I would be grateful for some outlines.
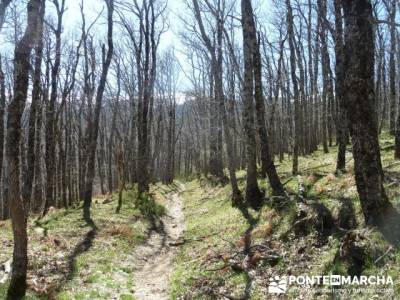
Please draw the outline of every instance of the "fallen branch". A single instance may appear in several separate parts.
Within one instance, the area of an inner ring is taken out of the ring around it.
[[[395,145],[393,144],[383,147],[382,146],[380,150],[383,151],[388,151],[393,150],[395,149]]]
[[[195,238],[189,239],[185,238],[184,240],[185,244],[187,242],[195,242],[202,241],[207,238],[218,235],[219,234],[224,230],[222,230],[217,232],[216,232],[206,235]]]
[[[328,163],[314,167],[312,167],[302,170],[302,172],[304,172],[312,170],[321,168],[330,166],[333,164],[329,163]]]
[[[399,160],[398,162],[395,162],[386,166],[382,167],[385,169],[390,168],[395,166],[400,165],[400,164]]]
[[[289,178],[287,181],[286,180],[283,184],[283,186],[284,186],[289,183],[289,182],[293,180],[294,177]]]
[[[391,246],[389,246],[389,247],[385,253],[377,259],[375,260],[374,264],[375,264],[385,257],[392,249],[393,251],[393,247]]]

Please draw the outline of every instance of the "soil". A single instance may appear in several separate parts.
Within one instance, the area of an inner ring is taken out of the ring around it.
[[[170,277],[173,270],[173,260],[177,252],[179,247],[182,243],[184,228],[185,228],[182,202],[178,192],[168,194],[166,206],[167,212],[165,216],[161,218],[161,229],[151,231],[148,240],[142,245],[137,247],[135,251],[135,256],[141,258],[134,274],[135,290],[135,296],[137,299],[150,300],[159,299],[157,300],[170,299],[169,294],[170,294],[169,287]]]

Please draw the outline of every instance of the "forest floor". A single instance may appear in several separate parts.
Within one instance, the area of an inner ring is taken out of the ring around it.
[[[82,220],[80,207],[63,210],[54,209],[42,220],[31,216],[28,227],[29,245],[28,299],[155,299],[321,299],[373,299],[398,299],[400,295],[400,251],[397,243],[375,228],[365,227],[356,189],[351,152],[347,156],[347,173],[335,175],[336,147],[331,147],[328,154],[318,151],[312,155],[300,158],[301,176],[291,176],[291,158],[276,163],[278,172],[290,197],[280,206],[272,200],[267,180],[259,179],[260,186],[266,191],[267,201],[259,212],[246,208],[238,209],[231,206],[229,186],[214,186],[206,177],[179,181],[169,186],[158,184],[152,186],[151,191],[157,209],[156,226],[145,217],[146,213],[135,207],[136,192],[130,189],[125,192],[121,213],[116,215],[117,195],[100,196],[93,201],[92,214],[96,227],[90,227]],[[349,286],[333,290],[326,286],[289,286],[285,295],[272,295],[267,292],[271,277],[293,275],[330,275],[391,275],[395,285],[373,286],[368,289],[354,290]],[[392,203],[397,207],[400,203],[400,163],[393,160],[393,139],[385,134],[381,136],[382,159],[385,175],[385,188]],[[4,273],[4,263],[10,259],[12,252],[12,238],[10,221],[0,223],[0,300],[5,296],[7,283],[1,283]],[[239,171],[237,175],[241,190],[245,188],[245,171]],[[305,206],[297,201],[300,185],[304,187]],[[393,225],[393,231],[399,229]]]
[[[399,240],[395,240],[375,228],[369,228],[365,226],[354,178],[354,165],[349,144],[346,173],[335,174],[337,147],[330,147],[327,155],[321,149],[311,155],[300,158],[300,176],[291,176],[291,159],[286,158],[281,162],[276,161],[277,169],[289,195],[289,200],[280,207],[270,198],[259,212],[249,209],[240,210],[231,206],[230,198],[231,192],[230,187],[214,186],[204,178],[186,182],[186,190],[182,195],[186,220],[185,243],[175,261],[175,270],[172,281],[172,299],[369,299],[400,299],[400,255]],[[321,276],[330,274],[348,276],[391,276],[395,284],[371,286],[335,286],[321,285],[310,288],[306,285],[291,285],[283,295],[274,295],[267,292],[271,278],[293,275]],[[393,138],[384,133],[380,140],[386,191],[392,204],[398,208],[400,204],[400,162],[394,160]],[[388,222],[389,231],[399,232],[400,218],[396,216],[393,224]],[[245,170],[237,173],[240,189],[245,189]],[[260,179],[258,184],[266,190],[267,197],[271,193],[267,180]],[[304,205],[297,201],[300,185],[304,186]]]
[[[62,300],[79,299],[168,299],[169,289],[169,277],[173,270],[172,261],[176,249],[180,244],[180,239],[184,226],[181,202],[179,196],[180,190],[184,185],[173,185],[169,186],[153,185],[152,190],[153,198],[160,213],[156,217],[157,228],[153,228],[152,222],[133,204],[137,196],[134,190],[125,191],[122,208],[119,214],[115,212],[117,205],[117,195],[96,196],[92,205],[92,218],[96,227],[91,227],[82,220],[82,208],[59,209],[51,209],[48,215],[42,219],[32,216],[29,221],[28,228],[29,241],[28,292],[26,299],[58,299]],[[12,235],[10,221],[0,222],[0,299],[4,299],[7,287],[5,269],[12,256]]]

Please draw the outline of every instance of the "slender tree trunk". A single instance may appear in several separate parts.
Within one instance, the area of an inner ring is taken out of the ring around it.
[[[218,114],[219,108],[219,100],[214,97],[210,97],[215,101],[211,101],[210,106],[210,141],[209,145],[210,151],[208,169],[212,175],[213,175],[221,181],[221,183],[225,183],[226,179],[223,171],[222,152],[222,148],[220,144],[221,141],[220,136],[222,132],[220,128],[221,122],[220,115]],[[211,43],[211,39],[207,35],[203,23],[198,2],[197,0],[192,0],[194,8],[196,20],[199,26],[199,27],[203,41],[209,52],[211,59],[211,74],[210,83],[213,84],[216,76],[218,76],[218,71],[216,52],[215,46]],[[213,86],[215,87],[209,90],[213,90],[217,87]],[[215,93],[210,95],[215,96]]]
[[[253,71],[254,65],[254,60],[252,48],[252,43],[254,42],[251,38],[252,32],[253,14],[250,0],[242,0],[241,3],[243,39],[244,66],[243,87],[242,95],[244,104],[243,118],[245,134],[246,134],[246,164],[247,168],[246,189],[246,200],[253,208],[258,208],[262,205],[263,195],[259,188],[257,180],[256,145],[254,110],[254,88],[254,75]]]
[[[116,213],[119,214],[122,207],[123,194],[123,191],[125,187],[125,172],[124,153],[122,144],[121,140],[117,146],[116,153],[116,157],[118,172],[118,204],[116,209]]]
[[[51,72],[51,90],[50,99],[46,108],[46,126],[45,130],[46,136],[45,162],[46,168],[46,184],[45,205],[43,213],[45,215],[51,206],[55,206],[56,202],[55,195],[56,197],[56,163],[55,165],[56,157],[56,113],[56,104],[58,93],[58,79],[61,62],[61,44],[62,22],[63,16],[65,9],[65,0],[62,0],[61,7],[58,0],[54,1],[57,12],[57,27],[55,31],[56,44],[55,49],[55,60]]]
[[[90,124],[88,139],[88,147],[87,152],[88,162],[86,174],[84,197],[83,216],[87,222],[92,223],[90,212],[92,197],[93,182],[95,174],[95,160],[98,134],[99,130],[100,114],[102,105],[103,95],[105,88],[109,67],[110,67],[113,54],[113,20],[114,4],[113,0],[105,0],[107,5],[108,14],[107,18],[108,24],[108,32],[107,36],[108,42],[108,49],[105,55],[105,47],[103,44],[103,67],[97,91],[94,113],[92,122]]]
[[[6,149],[7,167],[8,195],[11,205],[11,213],[14,242],[13,258],[11,280],[8,290],[7,299],[13,300],[23,298],[26,292],[26,287],[27,265],[28,261],[27,252],[27,213],[23,201],[21,193],[20,170],[21,163],[20,159],[21,123],[22,115],[26,104],[29,81],[30,54],[35,43],[35,39],[37,34],[39,19],[39,12],[42,0],[30,0],[27,5],[28,17],[26,30],[21,40],[16,44],[14,64],[14,96],[8,108],[7,133]]]
[[[292,8],[290,0],[286,0],[287,14],[288,35],[290,52],[290,56],[291,76],[293,88],[294,101],[294,105],[295,125],[294,142],[293,153],[293,162],[292,173],[297,175],[298,171],[298,158],[299,154],[300,134],[300,98],[298,85],[296,71],[296,58],[295,45],[294,24]]]
[[[389,21],[391,22],[390,29],[390,42],[389,65],[389,74],[390,104],[390,134],[395,136],[396,130],[396,108],[397,104],[396,95],[396,65],[395,61],[396,51],[396,24],[395,26],[396,18],[396,11],[397,13],[396,4],[397,0],[388,0],[390,3],[387,8],[389,13]]]
[[[43,29],[45,10],[45,3],[43,0],[40,10],[40,16],[38,38],[38,43],[35,50],[35,66],[33,80],[32,99],[30,109],[28,131],[27,154],[27,169],[25,173],[24,187],[23,191],[24,191],[23,197],[26,207],[30,210],[31,195],[35,172],[35,146],[36,134],[41,134],[36,132],[36,123],[38,110],[41,105],[41,78],[43,50]]]
[[[218,19],[217,39],[218,45],[217,50],[217,61],[218,71],[215,77],[215,93],[216,97],[219,101],[219,112],[221,116],[224,128],[224,133],[226,144],[228,162],[228,166],[230,182],[232,190],[232,201],[234,205],[240,205],[243,200],[241,192],[238,186],[236,175],[233,147],[233,144],[231,132],[231,127],[228,118],[225,105],[225,97],[223,87],[223,62],[222,49],[223,27],[222,19]]]
[[[346,155],[347,133],[347,118],[345,113],[344,102],[344,76],[343,61],[344,57],[343,48],[343,32],[342,11],[341,0],[334,0],[335,22],[335,38],[336,70],[336,96],[337,102],[339,109],[338,108],[339,113],[337,121],[338,133],[338,152],[336,170],[341,172],[345,171],[346,165],[346,160],[345,162]]]
[[[5,75],[2,68],[2,60],[0,55],[0,184],[2,184],[3,176],[2,177],[4,154],[4,150],[5,128],[4,124],[6,105],[6,100],[5,79]],[[0,188],[0,197],[2,206],[0,210],[3,213],[0,215],[0,219],[9,219],[9,208],[8,201],[6,201],[7,197],[2,194],[2,190]]]
[[[330,61],[326,33],[326,14],[327,9],[326,0],[318,0],[318,11],[320,27],[320,33],[319,31],[320,39],[321,50],[322,66],[323,84],[322,105],[322,115],[321,113],[322,121],[322,141],[323,145],[324,153],[329,153],[328,144],[328,128],[329,124],[328,115],[329,104],[332,93],[332,87],[331,80],[329,75],[330,65]]]
[[[262,174],[265,179],[265,172],[268,176],[269,182],[274,194],[280,195],[284,194],[284,189],[281,183],[274,164],[271,154],[270,144],[270,139],[268,135],[268,130],[267,130],[265,117],[266,113],[262,82],[262,64],[260,52],[260,45],[257,39],[257,36],[255,24],[253,16],[253,10],[251,6],[251,1],[248,1],[248,13],[251,13],[250,20],[250,27],[252,43],[254,76],[255,102],[257,124],[261,147]]]

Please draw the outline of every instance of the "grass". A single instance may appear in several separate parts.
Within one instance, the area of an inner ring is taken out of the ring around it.
[[[213,186],[203,179],[188,181],[183,196],[187,226],[185,238],[188,242],[183,246],[175,261],[176,269],[171,282],[173,291],[172,298],[207,299],[227,294],[236,297],[243,295],[247,281],[243,273],[234,270],[228,266],[224,268],[226,262],[225,258],[239,249],[240,242],[249,226],[246,219],[238,209],[232,207],[230,201],[231,187]],[[325,205],[337,223],[344,211],[348,214],[353,214],[357,239],[356,244],[365,249],[365,263],[361,275],[391,275],[395,283],[393,295],[386,295],[388,299],[400,297],[400,250],[394,249],[384,256],[390,245],[376,229],[362,229],[365,227],[354,179],[354,168],[351,152],[347,152],[347,172],[339,176],[335,176],[335,170],[337,151],[336,147],[330,147],[327,155],[320,149],[311,155],[300,158],[300,172],[307,189],[307,199],[314,199],[309,201]],[[339,231],[331,234],[322,245],[317,245],[318,237],[315,232],[303,237],[295,236],[292,230],[294,221],[297,216],[297,205],[293,198],[283,211],[278,211],[266,204],[258,215],[255,211],[250,212],[258,221],[252,232],[252,244],[267,243],[283,256],[274,266],[261,263],[252,270],[256,278],[251,299],[270,299],[271,295],[265,293],[269,276],[295,274],[323,275],[328,274],[347,274],[349,265],[339,255],[344,239],[344,234]],[[292,161],[286,158],[283,162],[277,162],[277,169],[282,181],[286,182],[285,189],[297,195],[298,185],[297,177],[291,175]],[[395,163],[393,151],[382,150],[382,163],[386,173],[393,177],[400,178],[400,164]],[[400,190],[397,184],[386,182],[385,187],[392,204],[400,205]],[[312,295],[305,289],[290,288],[287,294],[294,298],[302,297],[308,299],[325,297]],[[392,137],[385,133],[381,136],[381,147],[385,149],[389,145],[395,144]],[[245,171],[236,172],[241,191],[245,188]],[[260,185],[269,195],[271,191],[267,181],[259,180]],[[364,294],[366,300],[374,295],[374,290]],[[354,299],[361,299],[363,296],[353,294]],[[382,256],[378,264],[374,262]]]
[[[240,235],[245,229],[247,225],[246,221],[241,217],[241,213],[237,210],[232,208],[229,200],[226,196],[229,192],[229,187],[219,188],[213,188],[195,180],[186,184],[186,190],[183,194],[186,218],[186,224],[185,239],[190,242],[185,243],[176,259],[177,268],[172,279],[172,299],[180,295],[189,293],[192,286],[202,280],[213,280],[218,284],[223,284],[227,286],[242,286],[245,282],[242,275],[233,275],[225,276],[219,273],[207,271],[204,267],[204,263],[212,259],[215,253],[221,251],[229,245],[229,241],[235,242]],[[196,298],[196,294],[191,294],[188,298]]]
[[[46,299],[51,296],[61,300],[78,299],[107,299],[119,296],[120,299],[133,299],[134,285],[132,273],[136,264],[133,255],[133,248],[145,240],[149,222],[135,205],[136,194],[135,190],[129,190],[124,193],[123,205],[120,214],[115,213],[117,202],[117,194],[94,198],[92,206],[92,217],[97,227],[94,234],[82,219],[82,209],[76,208],[55,210],[39,221],[35,222],[36,216],[30,217],[28,226],[29,244],[28,253],[29,257],[28,278],[29,289],[27,299]],[[0,244],[5,245],[0,253],[0,261],[5,261],[12,256],[12,239],[10,221],[0,223]],[[0,285],[0,299],[5,298],[7,284]],[[162,205],[157,204],[158,211],[163,211]]]

